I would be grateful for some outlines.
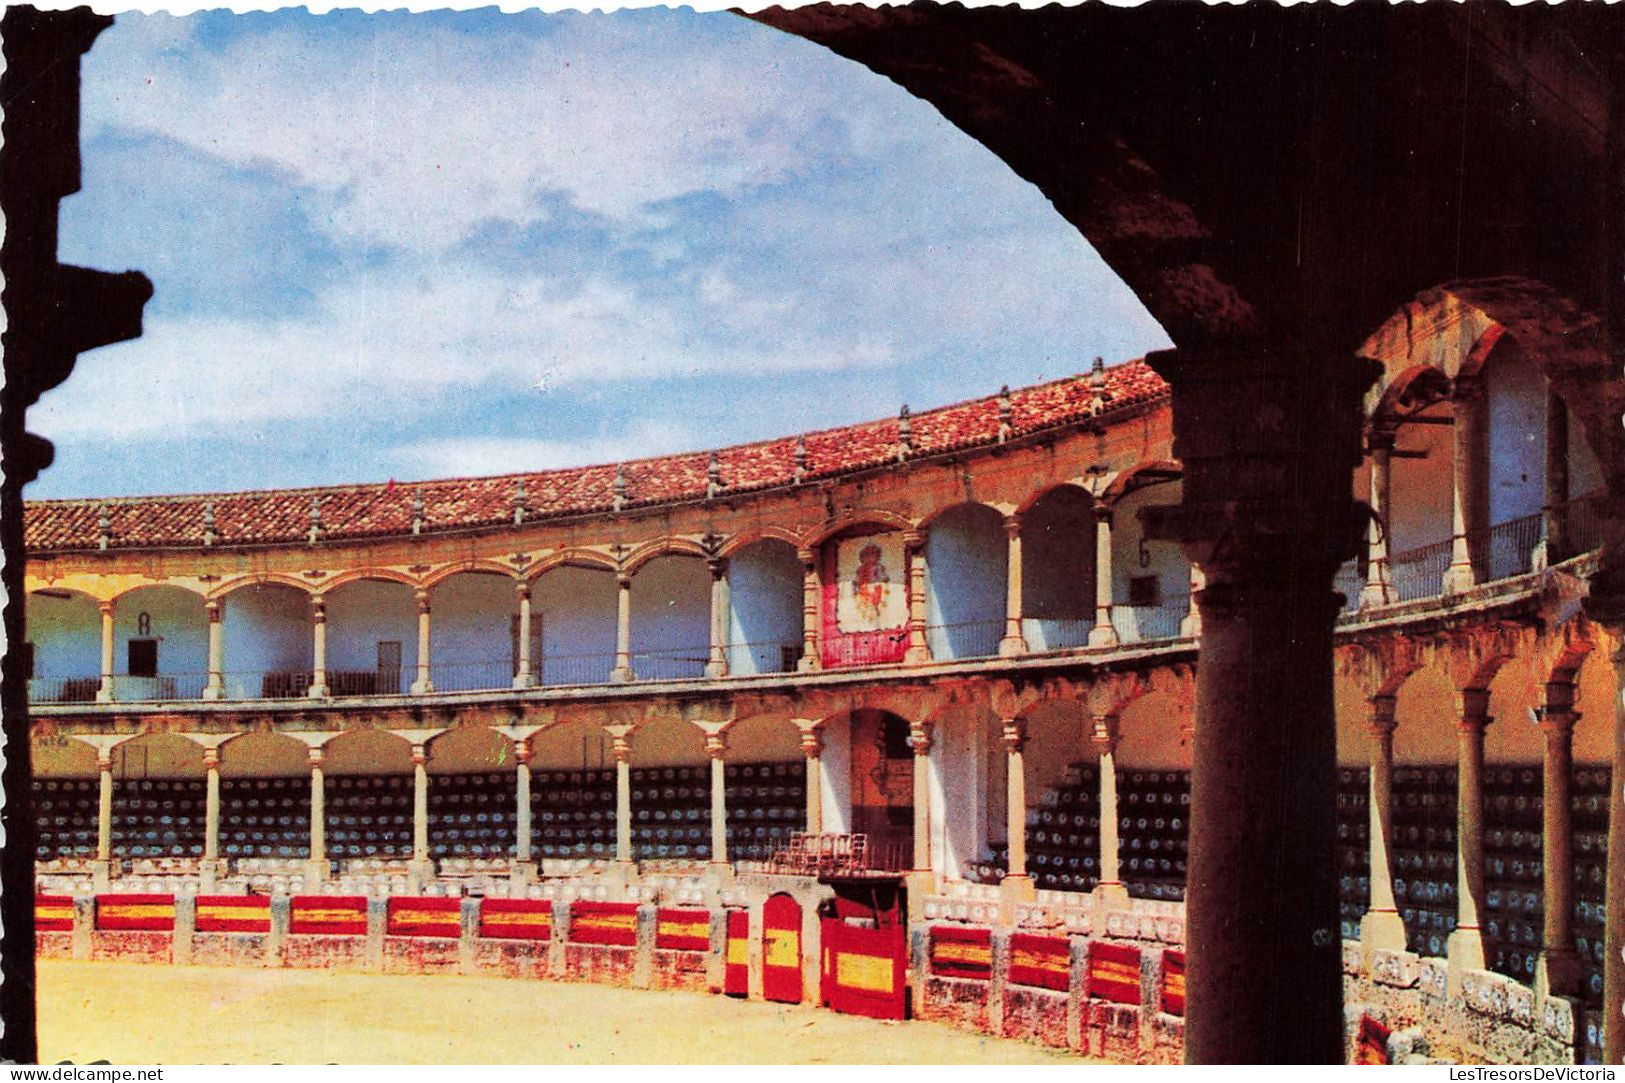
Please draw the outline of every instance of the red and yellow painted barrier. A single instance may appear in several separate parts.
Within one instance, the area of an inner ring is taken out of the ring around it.
[[[901,926],[886,926],[876,929],[850,925],[834,918],[822,921],[821,999],[835,1011],[882,1019],[903,1019],[906,1002],[906,936]]]
[[[364,935],[367,931],[367,900],[365,896],[344,896],[303,895],[292,897],[289,932],[297,934]]]
[[[1130,946],[1096,942],[1090,945],[1087,978],[1087,995],[1091,998],[1126,1004],[1138,1005],[1141,1001],[1140,988],[1141,966],[1139,948]],[[1183,988],[1183,975],[1181,974],[1181,991]]]
[[[97,895],[96,900],[96,929],[101,930],[114,930],[173,931],[175,918],[175,900],[173,894],[125,894],[121,895]]]
[[[727,911],[726,947],[724,992],[729,996],[746,997],[749,993],[749,915],[746,909],[731,909]]]
[[[270,897],[263,895],[201,895],[196,898],[196,932],[268,933],[270,929]]]
[[[1360,1019],[1353,1059],[1353,1064],[1368,1065],[1385,1065],[1389,1063],[1387,1043],[1390,1036],[1390,1029],[1367,1014],[1363,1014]]]
[[[656,949],[695,951],[707,951],[710,947],[710,912],[702,909],[688,909],[660,908],[657,917]]]
[[[458,938],[461,933],[460,916],[461,898],[438,896],[434,897],[390,897],[388,904],[386,935],[400,937],[421,937]]]
[[[74,909],[72,897],[67,895],[45,894],[36,894],[34,908],[35,926],[36,932],[55,932],[72,931],[74,922]]]
[[[547,941],[552,937],[552,903],[548,900],[486,897],[480,901],[479,935],[486,938]]]
[[[1162,1012],[1183,1017],[1185,1011],[1185,953],[1168,950],[1163,955],[1161,1002]]]
[[[1008,975],[1012,983],[1066,992],[1070,982],[1070,944],[1067,938],[1024,933],[1013,933],[1010,940],[1010,961]]]
[[[576,901],[571,904],[569,938],[572,942],[616,946],[635,947],[637,938],[637,904]]]
[[[929,969],[934,976],[985,981],[991,980],[993,966],[991,930],[983,928],[969,928],[953,926],[932,926],[930,930]]]

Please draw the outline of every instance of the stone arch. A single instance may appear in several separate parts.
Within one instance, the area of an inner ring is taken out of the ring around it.
[[[539,637],[533,629],[532,678],[539,687],[606,683],[615,665],[619,589],[614,562],[596,553],[593,560],[558,559],[530,578],[532,624],[540,624]]]
[[[421,589],[433,592],[436,587],[450,578],[463,574],[483,574],[502,577],[517,583],[520,578],[512,567],[496,560],[481,558],[470,558],[436,567],[421,578]]]
[[[219,597],[225,694],[228,699],[298,697],[308,689],[314,665],[311,591],[291,577],[257,577],[237,582],[230,592]]]
[[[149,583],[121,592],[114,601],[114,698],[125,700],[160,699],[196,699],[202,695],[208,662],[208,621],[202,593],[188,587],[165,583]]]
[[[1194,700],[1179,697],[1168,689],[1152,689],[1128,702],[1118,715],[1118,743],[1116,753],[1119,770],[1190,771],[1192,764],[1191,739],[1194,722]]]
[[[510,688],[516,671],[518,646],[517,579],[509,572],[487,562],[482,566],[456,568],[428,586],[432,616],[431,680],[437,691],[499,689]]]
[[[925,534],[927,639],[933,658],[942,660],[996,655],[1006,620],[1008,546],[1004,515],[989,504],[963,501],[934,511],[918,528]]]
[[[352,728],[337,734],[326,743],[324,770],[328,776],[353,775],[386,775],[411,777],[413,771],[410,740],[387,730],[375,728]]]
[[[532,765],[535,770],[593,770],[614,769],[609,732],[592,720],[578,718],[556,722],[544,727],[531,737]]]
[[[1021,512],[1023,636],[1029,650],[1035,652],[1084,646],[1095,616],[1095,496],[1084,487],[1070,482],[1046,487]]]
[[[180,734],[158,730],[136,734],[114,746],[112,755],[115,777],[121,779],[202,779],[205,773],[202,746]]]
[[[724,540],[718,550],[718,555],[727,558],[749,547],[765,541],[778,541],[787,544],[793,549],[799,548],[803,543],[802,537],[792,529],[773,525],[760,525],[735,533]]]
[[[639,768],[704,765],[708,760],[705,743],[705,731],[696,724],[677,717],[663,717],[645,722],[633,728],[629,736],[633,767]]]
[[[265,572],[231,578],[209,590],[205,596],[208,601],[223,600],[244,589],[268,585],[278,585],[291,588],[309,596],[314,596],[326,588],[313,582],[294,575],[274,572]]]
[[[1173,460],[1148,460],[1135,465],[1117,474],[1101,493],[1100,502],[1110,507],[1135,492],[1142,489],[1179,480],[1183,475],[1182,465]]]
[[[321,582],[318,593],[330,597],[337,590],[359,582],[386,582],[402,584],[414,590],[422,589],[423,583],[419,578],[408,573],[387,567],[347,569]]]
[[[621,570],[620,565],[613,557],[597,550],[583,547],[571,547],[551,553],[527,566],[523,574],[525,581],[533,583],[550,572],[566,567],[575,567],[607,571],[614,573]]]
[[[268,777],[303,778],[309,774],[309,744],[286,734],[272,731],[250,731],[230,736],[220,746],[220,771],[222,778],[247,777],[251,778]]]
[[[26,598],[28,637],[33,646],[32,670],[29,676],[29,697],[32,703],[95,701],[101,683],[101,618],[98,600],[87,592],[66,588],[42,587],[29,591]]]
[[[31,773],[34,778],[64,778],[95,779],[99,775],[97,750],[93,745],[70,734],[47,733],[34,733],[31,737]]]
[[[713,553],[695,540],[679,536],[667,536],[647,542],[639,546],[625,559],[622,570],[624,574],[635,575],[643,566],[660,557],[674,555],[710,559]]]
[[[674,546],[648,554],[631,581],[631,669],[639,680],[698,679],[705,674],[711,643],[712,580],[704,551],[698,547]]]
[[[758,532],[752,540],[730,551],[727,570],[728,590],[728,672],[734,676],[794,670],[803,646],[803,568],[794,541],[787,531]]]
[[[837,536],[850,531],[867,528],[877,531],[911,531],[917,528],[916,522],[905,515],[878,508],[857,509],[827,521],[808,531],[803,537],[801,549],[814,549]]]
[[[360,573],[324,590],[328,685],[334,694],[405,694],[417,678],[419,620],[416,583],[410,578],[396,574]]]
[[[511,769],[516,761],[513,740],[496,728],[481,724],[457,725],[436,735],[428,743],[428,769],[431,774],[455,775],[485,773]]]

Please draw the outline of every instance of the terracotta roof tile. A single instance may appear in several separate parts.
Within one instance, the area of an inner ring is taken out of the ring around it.
[[[34,551],[97,549],[103,508],[108,513],[111,549],[202,545],[207,508],[212,506],[220,545],[298,542],[309,536],[313,499],[318,503],[323,537],[333,540],[407,534],[412,528],[415,496],[422,496],[424,531],[511,523],[519,481],[524,481],[527,521],[607,511],[614,506],[616,473],[624,470],[626,507],[704,498],[709,480],[711,452],[702,451],[629,462],[493,477],[217,494],[28,502],[25,508],[25,543]],[[1094,412],[1097,395],[1106,414],[1166,396],[1168,386],[1141,360],[1107,369],[1101,387],[1086,374],[1009,392],[1013,437],[1082,419]],[[894,418],[805,434],[805,479],[835,476],[885,465],[897,459],[900,420]],[[918,413],[910,418],[912,457],[995,443],[1000,425],[1000,398],[993,396]],[[797,437],[784,437],[715,451],[722,490],[738,494],[793,483]]]

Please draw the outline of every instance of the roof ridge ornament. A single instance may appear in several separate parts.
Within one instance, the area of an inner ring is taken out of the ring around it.
[[[517,479],[515,491],[512,498],[513,520],[515,526],[524,524],[528,511],[528,497],[524,477]]]
[[[793,483],[799,485],[803,483],[807,470],[807,463],[808,459],[807,452],[806,437],[804,433],[797,435],[794,458]]]
[[[622,511],[627,504],[627,483],[624,463],[618,463],[616,469],[616,473],[613,482],[613,492],[612,509],[616,512]]]
[[[1107,382],[1104,358],[1097,355],[1094,359],[1093,365],[1088,378],[1088,385],[1093,392],[1090,408],[1091,415],[1099,415],[1112,398],[1112,394],[1107,389]]]
[[[1009,384],[1002,385],[998,397],[998,417],[999,421],[997,443],[1004,444],[1008,441],[1013,429],[1013,410]]]
[[[708,499],[715,498],[723,488],[720,470],[720,461],[718,451],[712,450],[708,459],[706,495]]]
[[[100,550],[106,550],[110,547],[112,536],[112,527],[110,509],[107,503],[104,502],[98,505],[98,518],[99,546]]]
[[[321,516],[320,495],[313,495],[310,509],[308,539],[309,544],[315,544],[321,540],[324,532]]]
[[[205,502],[203,522],[203,543],[205,547],[213,546],[218,539],[216,515],[213,502]]]
[[[425,519],[425,502],[421,490],[414,490],[412,504],[412,534],[416,536],[421,534]]]
[[[904,404],[899,412],[897,457],[899,462],[906,461],[913,449],[911,417],[908,405]]]

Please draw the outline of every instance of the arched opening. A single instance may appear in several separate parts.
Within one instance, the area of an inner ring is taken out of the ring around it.
[[[99,794],[99,775],[95,748],[81,741],[57,735],[36,735],[31,740],[32,765],[31,806],[34,819],[37,862],[94,858],[96,854]]]
[[[711,604],[711,577],[704,559],[683,554],[668,554],[654,558],[639,568],[631,583],[631,667],[637,680],[697,679],[704,676],[710,650]]]
[[[995,656],[1006,620],[1008,545],[1002,516],[996,509],[980,504],[962,504],[949,509],[932,520],[927,532],[925,554],[927,572],[926,603],[927,640],[933,658],[941,660]]]
[[[992,752],[1002,756],[1003,746],[996,734],[997,721],[985,704],[966,703],[949,706],[932,719],[930,831],[935,870],[946,879],[969,879],[989,845],[990,822],[1006,817],[1005,805],[991,803],[988,786]]]
[[[258,583],[236,589],[221,600],[222,643],[225,695],[229,699],[262,698],[271,699],[298,698],[307,694],[312,677],[314,657],[310,594],[282,583]]]
[[[786,672],[795,670],[803,645],[803,571],[794,546],[779,539],[767,538],[746,545],[729,557],[727,575],[729,600],[728,613],[728,673],[738,675]]]
[[[674,861],[705,859],[711,857],[709,764],[703,731],[689,722],[667,718],[636,727],[631,733],[632,831],[633,858],[637,860]]]
[[[1190,816],[1191,764],[1190,732],[1194,724],[1193,705],[1164,692],[1153,692],[1134,701],[1121,712],[1116,756],[1119,829],[1120,874],[1130,895],[1155,899],[1184,899]]]
[[[807,829],[807,785],[822,785],[822,779],[808,779],[799,729],[787,717],[766,715],[740,719],[728,727],[725,769],[728,855],[731,861],[764,861],[788,845],[791,833]]]
[[[35,703],[65,703],[94,701],[100,688],[101,617],[97,601],[82,592],[55,588],[42,588],[27,595],[27,626],[30,639],[29,700]]]
[[[914,755],[909,743],[910,723],[905,719],[889,711],[865,708],[851,712],[845,719],[850,727],[851,833],[868,835],[871,852],[895,863],[893,867],[906,868],[911,864],[914,832]]]
[[[609,734],[600,726],[587,722],[569,722],[545,728],[531,738],[533,779],[531,791],[533,851],[546,861],[581,860],[614,857],[616,837],[616,775]]]
[[[1170,541],[1147,539],[1138,513],[1152,505],[1177,505],[1181,498],[1181,482],[1150,469],[1140,473],[1112,506],[1111,534],[1112,548],[1112,622],[1120,642],[1131,643],[1178,637],[1190,605],[1190,565],[1178,544]]]
[[[383,730],[353,730],[340,734],[327,743],[325,768],[325,838],[330,859],[367,862],[401,861],[412,854],[414,785],[410,741]]]
[[[1099,879],[1099,782],[1097,757],[1092,744],[1084,739],[1090,721],[1078,701],[1058,698],[1041,701],[1026,713],[1023,761],[1026,802],[1023,812],[1027,852],[1027,871],[1038,887],[1051,890],[1088,891]],[[988,819],[992,860],[976,877],[985,882],[995,882],[1008,871],[1008,835],[1009,765],[1000,722],[990,718],[988,727],[990,787]]]
[[[515,848],[516,788],[512,742],[500,732],[484,726],[462,726],[439,735],[430,743],[428,809],[429,848],[431,858],[494,858],[509,856]]]
[[[1396,692],[1395,715],[1392,827],[1389,857],[1396,901],[1407,935],[1407,949],[1427,956],[1442,957],[1457,916],[1456,852],[1457,800],[1456,750],[1459,697],[1449,678],[1436,669],[1420,669],[1403,683]]]
[[[1497,721],[1486,727],[1482,809],[1483,821],[1484,899],[1480,918],[1488,969],[1532,985],[1544,927],[1543,796],[1544,735],[1539,727],[1530,723],[1530,711],[1541,703],[1541,682],[1532,658],[1523,656],[1501,667],[1489,685],[1489,716]]]
[[[819,622],[822,668],[902,662],[907,647],[909,559],[901,532],[881,526],[865,525],[848,529],[824,542],[819,553],[822,594]]]
[[[208,649],[208,623],[202,597],[191,591],[167,585],[140,587],[117,598],[114,608],[114,699],[122,701],[200,699],[207,681]]]
[[[459,572],[436,584],[431,590],[432,636],[431,680],[436,691],[448,691],[511,688],[518,664],[519,631],[514,579],[489,572]],[[532,609],[532,659],[537,653],[540,624]]]
[[[155,733],[138,736],[115,747],[113,755],[114,782],[112,832],[112,854],[118,858],[198,858],[203,852],[205,825],[205,790],[202,751],[198,745],[174,734]]]
[[[326,595],[326,674],[329,691],[335,696],[406,694],[415,678],[418,662],[418,611],[413,588],[401,582],[363,578],[340,586]]]
[[[1029,650],[1037,652],[1084,646],[1094,617],[1094,499],[1088,492],[1074,485],[1061,485],[1044,494],[1021,516],[1023,635]]]
[[[288,862],[309,857],[311,794],[308,745],[296,739],[275,733],[248,733],[227,741],[220,748],[220,856],[229,860],[260,862]]]
[[[532,670],[536,684],[552,686],[607,683],[615,663],[618,584],[612,571],[598,567],[564,565],[545,572],[533,583],[531,608],[533,625],[539,624],[540,651],[532,654]]]

